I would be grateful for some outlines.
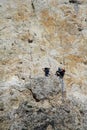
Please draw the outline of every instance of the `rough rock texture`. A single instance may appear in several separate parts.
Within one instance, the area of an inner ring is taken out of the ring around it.
[[[0,0],[0,130],[16,130],[14,129],[21,130],[27,129],[30,130],[75,130],[87,130],[87,0]],[[64,78],[65,85],[66,89],[66,94],[64,98],[64,104],[62,101],[62,97],[60,80],[55,76],[55,72],[59,66],[66,68],[66,74]],[[45,78],[43,69],[45,67],[50,67],[50,76]],[[68,112],[62,109],[65,108],[70,111]],[[31,106],[27,106],[28,103]],[[28,102],[25,104],[26,100]],[[37,112],[41,109],[39,113]]]
[[[41,108],[33,106],[32,106],[26,102],[24,103],[22,103],[17,110],[17,115],[16,122],[13,123],[13,125],[11,125],[10,129],[12,130],[16,129],[21,130],[21,129],[28,130],[47,130],[50,124],[52,130],[76,130],[74,129],[78,130],[80,130],[78,129],[83,130],[84,128],[81,123],[82,121],[80,117],[80,112],[76,110],[75,109],[73,106],[68,103],[69,104],[64,104],[56,107],[55,105],[55,108],[44,109],[40,107]]]
[[[61,90],[61,86],[59,86],[58,78],[54,77],[50,78],[47,77],[47,78],[38,77],[40,78],[32,79],[32,82],[26,84],[25,87],[27,87],[32,93],[34,98],[38,101],[49,98],[49,96],[57,95]]]

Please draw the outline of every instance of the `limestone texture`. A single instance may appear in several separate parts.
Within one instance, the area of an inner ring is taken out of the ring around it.
[[[87,0],[0,0],[0,130],[87,130]],[[64,92],[62,93],[61,81],[55,74],[58,68],[59,67],[65,68],[64,84],[65,88]],[[50,68],[50,73],[49,77],[45,77],[44,71],[43,71],[45,67]]]

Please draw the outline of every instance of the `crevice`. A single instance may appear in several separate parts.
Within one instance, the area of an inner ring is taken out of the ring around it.
[[[20,79],[25,80],[25,78],[23,77]]]
[[[34,12],[35,11],[35,7],[33,1],[33,0],[31,1],[31,5]]]
[[[19,64],[22,64],[24,62],[20,61]]]
[[[34,6],[33,2],[31,3],[33,10],[35,10],[35,6]]]
[[[81,2],[77,0],[69,0],[69,3],[76,4],[81,4]]]
[[[82,31],[83,29],[79,27],[78,30],[78,31]]]
[[[41,101],[37,98],[35,93],[33,93],[31,89],[28,90],[30,90],[32,95],[36,102],[40,102]]]
[[[82,62],[85,64],[83,65],[87,65],[87,61]]]
[[[28,43],[32,43],[33,41],[33,39],[28,39]]]

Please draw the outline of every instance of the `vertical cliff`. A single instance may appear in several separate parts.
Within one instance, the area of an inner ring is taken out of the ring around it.
[[[6,130],[8,129],[13,130],[17,129],[18,130],[54,130],[87,130],[87,1],[85,0],[8,0],[0,0],[0,62],[0,122],[1,130]],[[64,79],[66,90],[66,97],[64,97],[65,102],[62,105],[61,85],[59,79],[54,75],[58,67],[65,67],[66,73]],[[43,68],[48,67],[50,68],[50,76],[45,78]],[[23,120],[21,119],[23,115]],[[45,116],[48,115],[48,117]]]

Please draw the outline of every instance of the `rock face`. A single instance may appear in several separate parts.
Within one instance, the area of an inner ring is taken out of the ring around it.
[[[87,130],[87,1],[85,0],[8,0],[0,0],[0,62],[0,124],[0,130],[35,130]],[[64,82],[66,91],[65,95],[62,95],[61,90],[62,90],[61,85],[60,79],[56,77],[55,73],[58,67],[64,67],[66,71]],[[50,76],[45,78],[43,68],[48,67],[50,68]],[[64,99],[64,102],[61,100]]]
[[[55,78],[57,77],[47,78],[49,77],[45,78],[39,77],[40,78],[32,79],[31,82],[26,84],[25,87],[27,87],[32,93],[34,98],[38,101],[45,99],[48,99],[50,95],[51,96],[56,95],[61,91],[61,87],[59,85],[58,79]]]
[[[71,104],[69,107],[69,103],[67,104],[61,105],[54,108],[53,107],[48,109],[39,108],[39,107],[32,106],[26,102],[24,103],[22,103],[17,110],[17,118],[11,126],[10,129],[13,130],[15,129],[20,130],[24,129],[25,130],[47,130],[49,126],[51,126],[51,130],[59,130],[57,129],[64,130],[68,130],[72,129],[70,130],[84,129],[84,127],[82,127],[81,120],[79,119],[80,113],[79,111],[74,110],[74,108]],[[76,115],[75,113],[76,111]]]

